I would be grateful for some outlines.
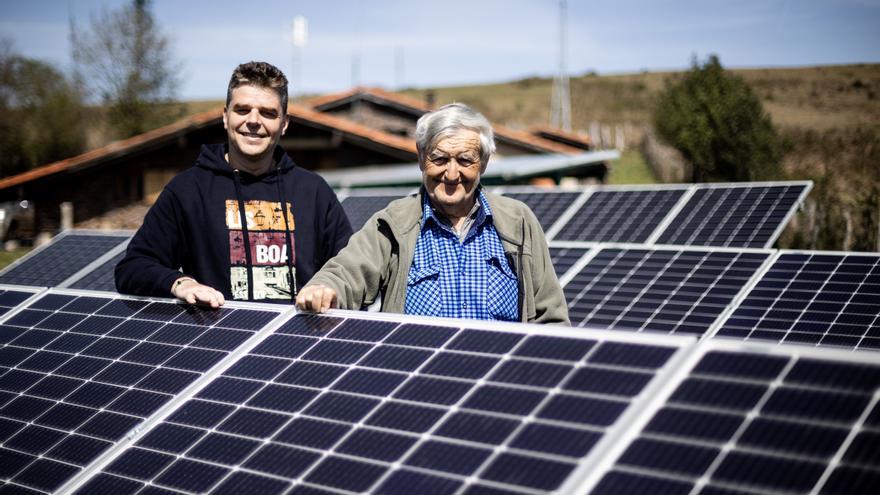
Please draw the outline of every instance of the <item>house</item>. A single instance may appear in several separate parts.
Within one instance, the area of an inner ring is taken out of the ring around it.
[[[173,176],[192,165],[202,144],[226,142],[221,107],[106,146],[16,175],[0,179],[0,202],[27,200],[34,209],[34,227],[37,232],[54,232],[61,228],[61,204],[73,204],[73,224],[80,227],[133,229],[139,226],[146,210]],[[312,170],[332,170],[417,162],[417,153],[413,136],[417,119],[432,108],[422,101],[376,88],[355,88],[348,91],[314,98],[303,104],[288,104],[290,124],[280,143],[299,165]],[[552,155],[581,155],[585,149],[572,140],[567,141],[495,125],[497,151],[495,156],[501,158]],[[573,172],[602,178],[606,169],[603,164],[592,164]]]
[[[192,165],[202,144],[226,142],[226,134],[222,121],[222,108],[186,118],[174,123],[85,153],[0,180],[0,201],[27,200],[35,208],[34,219],[36,231],[55,232],[61,227],[60,204],[67,202],[73,203],[73,223],[79,226],[123,228],[132,228],[131,222],[106,216],[117,211],[125,218],[133,217],[139,226],[145,206],[151,204],[171,177]],[[374,165],[417,161],[415,143],[411,139],[386,133],[331,114],[325,114],[291,103],[288,108],[290,123],[281,143],[299,165],[309,169],[329,169],[359,165]]]
[[[371,87],[356,87],[348,91],[315,97],[304,103],[319,112],[343,117],[347,119],[387,133],[414,138],[416,122],[420,116],[431,110],[433,106],[415,98]],[[549,139],[525,131],[515,130],[493,122],[496,141],[496,155],[501,157],[528,154],[539,154],[552,153],[575,154],[583,152],[584,148],[554,139]]]

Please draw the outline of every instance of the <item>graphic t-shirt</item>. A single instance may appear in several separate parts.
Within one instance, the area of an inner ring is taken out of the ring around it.
[[[244,201],[249,243],[251,251],[253,282],[253,296],[255,300],[266,299],[291,299],[291,288],[295,286],[296,273],[294,268],[292,281],[288,271],[287,260],[288,253],[285,238],[285,225],[283,212],[287,212],[288,226],[290,230],[291,246],[293,250],[291,264],[295,264],[295,224],[291,205],[288,201],[283,209],[281,203],[261,200]],[[234,199],[227,199],[225,204],[226,210],[226,225],[229,231],[231,293],[235,299],[245,300],[248,296],[248,285],[246,247],[240,218],[238,201]]]

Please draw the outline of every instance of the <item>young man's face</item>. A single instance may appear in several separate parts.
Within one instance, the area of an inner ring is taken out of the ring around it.
[[[252,161],[258,161],[272,154],[274,148],[287,128],[288,121],[285,109],[281,109],[281,97],[272,89],[245,85],[234,89],[231,94],[231,99],[223,114],[224,127],[227,131],[231,154]]]

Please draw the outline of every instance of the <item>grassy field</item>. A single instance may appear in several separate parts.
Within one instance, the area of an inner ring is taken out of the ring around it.
[[[782,128],[798,128],[822,131],[834,128],[864,125],[880,126],[880,64],[770,69],[739,69],[731,71],[745,79],[761,98],[774,123]],[[600,76],[591,74],[570,78],[573,128],[585,130],[595,121],[610,124],[650,124],[656,99],[667,83],[680,79],[682,72],[646,72],[634,74]],[[549,121],[552,78],[530,78],[500,84],[405,90],[406,95],[424,99],[428,91],[433,91],[438,104],[460,101],[473,106],[483,112],[494,121],[514,127],[522,127]]]
[[[782,129],[791,128],[824,131],[843,127],[880,126],[880,64],[863,64],[798,68],[732,69],[733,73],[745,79],[760,97],[773,122]],[[587,131],[591,122],[640,125],[650,123],[656,98],[665,85],[682,77],[682,72],[645,72],[632,74],[612,75],[588,74],[571,78],[572,122],[575,129]],[[407,89],[400,92],[424,100],[428,92],[433,92],[436,103],[464,102],[478,109],[495,122],[518,128],[549,122],[552,78],[527,78],[519,80],[485,85]],[[223,106],[224,100],[191,101],[169,106],[168,115],[188,115]]]
[[[656,178],[640,152],[634,149],[630,149],[622,153],[621,159],[612,162],[607,181],[608,184],[616,185],[625,184],[651,184],[657,182]]]
[[[0,250],[0,269],[2,269],[24,255],[31,250],[29,248],[21,248],[11,251],[6,251]]]

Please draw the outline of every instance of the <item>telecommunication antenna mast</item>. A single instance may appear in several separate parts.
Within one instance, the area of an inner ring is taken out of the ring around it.
[[[293,63],[291,78],[292,93],[302,93],[302,54],[301,52],[307,41],[308,31],[308,25],[307,20],[304,16],[298,15],[293,19],[292,27]]]
[[[566,0],[560,0],[559,4],[560,8],[559,25],[559,62],[558,73],[554,78],[554,82],[552,90],[551,111],[551,125],[561,128],[567,131],[571,131],[571,107],[569,85],[569,78],[566,68],[565,60],[566,58]]]

